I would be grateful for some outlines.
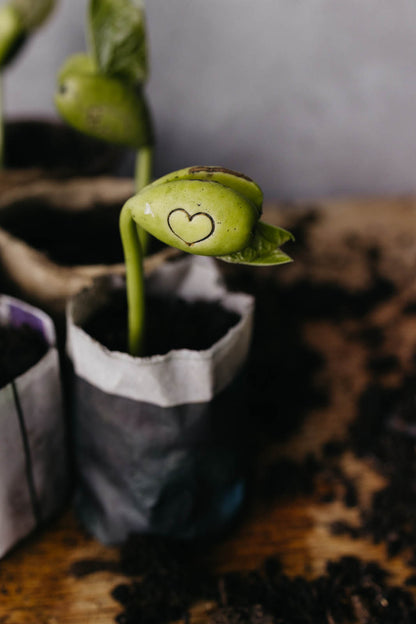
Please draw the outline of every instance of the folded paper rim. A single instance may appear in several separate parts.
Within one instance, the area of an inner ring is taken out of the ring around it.
[[[40,330],[49,347],[56,347],[56,337],[54,325],[49,315],[40,309],[10,295],[0,294],[0,325],[10,325],[14,327],[18,327],[23,324],[27,324],[36,329]]]
[[[118,276],[107,276],[96,279],[91,289],[84,289],[69,301],[67,308],[67,350],[74,367],[75,374],[108,393],[165,407],[190,403],[209,401],[229,384],[236,376],[244,363],[250,347],[254,309],[254,298],[250,295],[228,292],[222,281],[214,260],[207,258],[191,257],[163,265],[150,276],[149,291],[169,294],[176,292],[178,296],[188,300],[202,299],[217,302],[240,316],[240,320],[223,336],[208,349],[199,351],[186,349],[172,350],[166,354],[147,357],[134,357],[124,353],[110,351],[87,334],[81,326],[91,312],[101,306],[111,289],[120,289],[124,287],[124,280]]]

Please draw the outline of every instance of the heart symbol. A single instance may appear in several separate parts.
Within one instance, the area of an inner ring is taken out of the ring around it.
[[[178,208],[170,212],[168,219],[168,225],[173,234],[179,238],[189,246],[207,239],[214,232],[215,226],[215,222],[211,216],[203,212],[199,212],[191,216],[184,208]]]

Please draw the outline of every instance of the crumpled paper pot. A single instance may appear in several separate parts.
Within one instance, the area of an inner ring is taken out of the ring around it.
[[[26,324],[42,334],[49,346],[48,351],[37,364],[5,386],[0,391],[0,416],[1,422],[0,445],[0,557],[19,541],[40,525],[62,506],[68,492],[68,479],[66,441],[58,355],[55,345],[55,334],[52,322],[46,314],[12,297],[0,295],[0,324],[17,327]]]
[[[75,458],[79,478],[76,499],[78,514],[87,529],[104,543],[120,543],[132,532],[151,533],[181,538],[190,538],[218,531],[227,525],[240,507],[244,496],[244,466],[246,407],[242,370],[250,345],[254,304],[252,296],[227,292],[220,278],[215,262],[207,258],[189,258],[172,263],[167,263],[150,276],[147,286],[149,292],[175,294],[187,300],[215,300],[228,309],[238,313],[240,320],[220,339],[205,351],[174,350],[164,355],[136,358],[124,353],[110,352],[81,329],[87,318],[107,301],[114,289],[125,288],[121,277],[98,278],[92,289],[81,291],[68,305],[68,351],[74,366],[73,418]]]

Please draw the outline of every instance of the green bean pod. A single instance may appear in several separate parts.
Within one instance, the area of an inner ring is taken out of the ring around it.
[[[145,187],[124,204],[120,217],[120,230],[125,258],[127,285],[129,350],[132,355],[139,355],[143,349],[145,316],[144,303],[143,251],[140,239],[140,232],[146,231],[165,243],[188,253],[216,257],[225,261],[253,265],[272,265],[290,262],[291,258],[281,251],[280,245],[294,237],[287,231],[261,222],[263,194],[259,186],[252,180],[242,174],[220,167],[191,167],[168,174]]]
[[[71,125],[78,130],[93,137],[117,144],[136,148],[153,143],[149,114],[145,99],[140,89],[114,78],[102,75],[95,71],[94,61],[85,55],[74,55],[63,67],[58,77],[58,88],[55,98],[56,107],[63,118]]]
[[[136,224],[166,244],[192,254],[220,257],[227,261],[248,264],[274,264],[291,261],[279,248],[279,245],[292,237],[284,230],[263,224],[259,221],[262,210],[262,191],[254,181],[242,174],[219,167],[191,167],[169,174],[149,185],[127,202],[124,209],[130,212],[131,217]]]

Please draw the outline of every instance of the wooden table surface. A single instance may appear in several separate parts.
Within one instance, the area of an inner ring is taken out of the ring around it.
[[[297,260],[292,265],[273,270],[279,289],[299,284],[334,284],[349,292],[366,292],[373,287],[376,261],[378,275],[395,284],[395,292],[388,298],[377,301],[361,316],[341,318],[307,317],[301,328],[302,338],[307,346],[322,358],[313,383],[326,389],[330,401],[325,405],[312,407],[289,437],[263,445],[256,469],[259,480],[277,458],[286,457],[300,461],[310,453],[320,455],[322,447],[327,441],[344,439],[350,424],[356,417],[358,400],[369,381],[368,356],[363,343],[353,339],[359,330],[375,324],[384,330],[386,352],[399,358],[401,373],[388,374],[382,382],[393,387],[400,383],[399,376],[411,371],[416,343],[416,323],[414,317],[403,312],[407,304],[416,302],[416,243],[416,198],[329,200],[307,204],[267,206],[267,218],[295,231],[298,241],[288,250]],[[212,548],[208,559],[217,571],[254,569],[269,555],[278,555],[289,575],[302,574],[310,578],[323,572],[327,561],[348,554],[379,562],[392,573],[392,582],[401,583],[411,573],[403,556],[387,559],[385,544],[376,545],[369,539],[355,539],[331,534],[330,525],[333,520],[358,521],[359,508],[369,505],[373,493],[383,486],[384,479],[377,471],[371,458],[358,458],[349,450],[340,459],[344,473],[354,481],[359,493],[359,507],[346,507],[341,499],[324,503],[318,491],[308,496],[288,496],[271,501],[253,494],[242,518],[231,534]],[[121,609],[109,593],[124,577],[109,571],[99,571],[78,579],[73,573],[73,565],[86,560],[117,561],[118,550],[102,546],[84,533],[75,520],[71,508],[67,510],[41,532],[25,541],[0,562],[0,624],[110,624]],[[207,618],[204,606],[196,605],[190,621],[203,623]],[[291,413],[281,414],[276,394],[276,418],[291,418]],[[276,357],[285,359],[285,353],[277,353]]]

